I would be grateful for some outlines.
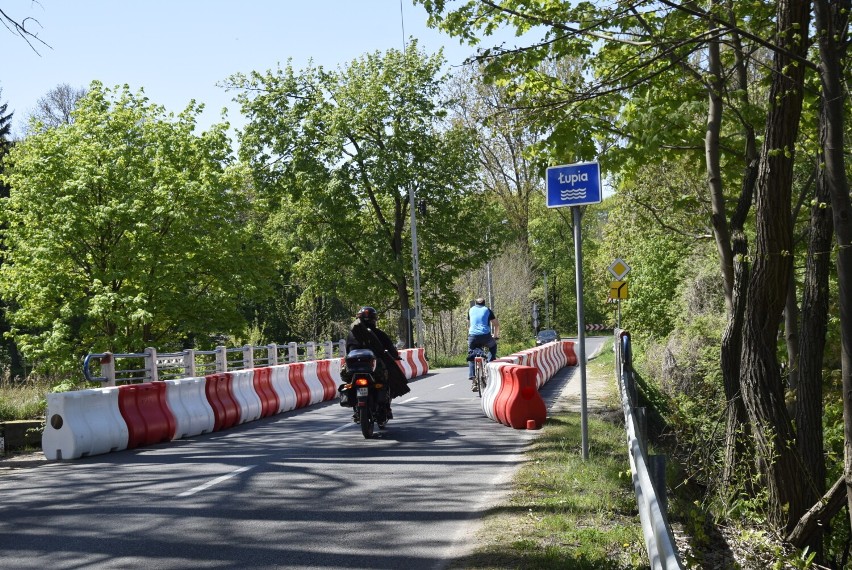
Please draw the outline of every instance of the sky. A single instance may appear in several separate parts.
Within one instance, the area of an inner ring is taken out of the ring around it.
[[[110,87],[128,84],[133,93],[142,88],[150,101],[178,114],[193,99],[206,105],[198,123],[202,130],[219,120],[222,107],[229,108],[228,119],[237,128],[244,123],[231,93],[216,85],[236,72],[264,71],[286,65],[289,57],[295,69],[303,69],[311,58],[315,64],[334,69],[368,53],[403,48],[403,37],[414,36],[429,54],[444,47],[449,69],[460,64],[476,50],[428,26],[425,9],[406,0],[3,0],[2,11],[17,21],[33,17],[27,27],[50,47],[34,43],[37,53],[21,38],[0,27],[0,53],[4,53],[0,74],[0,104],[8,103],[7,112],[13,111],[13,136],[22,136],[25,122],[39,99],[60,84],[86,88],[95,79]]]

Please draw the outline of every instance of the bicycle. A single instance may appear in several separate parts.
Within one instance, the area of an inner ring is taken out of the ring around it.
[[[486,379],[487,373],[486,364],[491,361],[491,353],[487,346],[477,347],[471,350],[469,358],[472,357],[474,364],[474,377],[472,390],[477,392],[478,396],[482,398],[482,390],[486,385]]]

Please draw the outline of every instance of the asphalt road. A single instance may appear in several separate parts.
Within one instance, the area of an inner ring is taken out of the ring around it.
[[[503,496],[526,448],[539,432],[513,429],[491,421],[482,413],[478,396],[470,391],[465,368],[435,370],[411,383],[412,392],[393,401],[395,417],[375,439],[365,440],[351,418],[351,410],[331,402],[251,422],[231,429],[155,446],[64,462],[46,462],[30,468],[7,471],[0,479],[0,567],[7,569],[134,568],[300,568],[441,569],[453,557],[466,553],[480,516]],[[563,368],[541,391],[549,407],[579,381],[578,368]],[[587,354],[592,354],[600,339],[587,338]]]

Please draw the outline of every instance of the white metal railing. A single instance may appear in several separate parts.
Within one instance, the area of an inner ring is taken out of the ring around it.
[[[629,332],[617,328],[615,332],[616,374],[618,379],[626,427],[629,459],[637,504],[649,559],[652,568],[666,570],[683,568],[667,520],[667,513],[664,456],[648,456],[644,417],[644,409],[637,407],[638,398],[632,364],[632,351]]]
[[[155,348],[149,347],[142,353],[90,353],[84,358],[82,369],[85,379],[90,382],[100,382],[106,386],[114,386],[118,383],[134,383],[200,376],[256,367],[334,358],[345,356],[345,340],[299,343],[291,342],[285,345],[276,345],[232,347],[219,346],[210,351],[188,349],[181,352],[158,354]]]

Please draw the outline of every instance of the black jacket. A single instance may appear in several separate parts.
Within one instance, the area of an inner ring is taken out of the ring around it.
[[[348,354],[351,350],[365,348],[373,351],[377,358],[384,366],[388,372],[389,391],[392,398],[406,394],[410,391],[407,380],[396,362],[401,359],[398,351],[387,334],[377,328],[370,328],[358,318],[352,324],[346,342],[346,350]]]

